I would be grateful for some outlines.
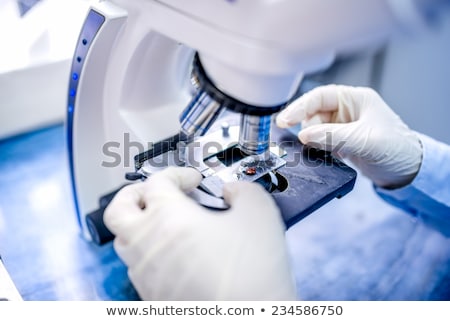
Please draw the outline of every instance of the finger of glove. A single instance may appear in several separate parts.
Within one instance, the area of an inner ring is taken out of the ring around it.
[[[231,206],[230,216],[234,216],[235,227],[233,231],[233,241],[228,242],[237,246],[234,277],[228,279],[224,288],[224,293],[228,293],[241,298],[256,297],[262,299],[275,298],[280,299],[295,298],[295,288],[292,276],[289,268],[288,257],[285,240],[285,233],[286,227],[283,221],[279,210],[270,194],[257,183],[237,182],[224,185],[224,198]],[[238,287],[243,284],[250,285],[239,289]],[[253,291],[247,292],[250,287]]]
[[[197,187],[201,183],[202,176],[198,171],[193,168],[170,167],[154,174],[147,180],[145,188],[145,199],[146,203],[149,203],[157,201],[165,201],[168,199],[172,199],[175,201],[182,201],[188,198],[185,193]]]
[[[257,223],[262,220],[267,219],[273,219],[281,221],[281,218],[279,214],[279,210],[270,194],[260,185],[256,183],[242,182],[234,182],[232,183],[225,184],[223,191],[225,200],[231,207],[231,215],[238,213],[235,218],[242,221]]]
[[[358,149],[362,146],[355,146],[353,137],[358,130],[359,122],[354,122],[349,124],[326,124],[314,125],[304,129],[299,132],[298,137],[303,144],[327,151],[331,152],[336,155],[343,158],[347,157],[349,155],[356,154]]]
[[[332,122],[332,113],[330,112],[318,112],[318,113],[307,119],[303,120],[301,124],[302,128],[306,128],[315,125]]]
[[[202,176],[196,169],[189,168],[170,167],[153,175],[148,181],[145,186],[144,197],[146,210],[145,211],[146,216],[151,216],[151,220],[147,221],[148,226],[147,230],[149,233],[156,234],[170,230],[172,234],[179,227],[183,230],[183,226],[199,219],[202,215],[203,208],[196,202],[184,193],[195,188],[201,182]]]
[[[120,226],[121,232],[115,240],[114,245],[116,251],[123,261],[130,265],[134,265],[141,261],[143,257],[148,257],[154,255],[155,251],[159,252],[161,248],[168,248],[167,242],[172,242],[177,239],[179,235],[189,228],[190,221],[196,220],[201,213],[202,208],[186,195],[184,192],[196,187],[200,182],[202,177],[200,173],[194,169],[190,168],[184,168],[170,167],[151,176],[143,185],[143,189],[141,195],[141,205],[144,209],[135,217],[138,224],[128,224],[128,226]]]
[[[151,176],[151,181],[156,184],[167,184],[174,192],[175,190],[180,191],[187,192],[193,189],[199,185],[202,179],[201,173],[197,170],[193,168],[189,167],[168,167],[162,171],[158,172]]]
[[[331,112],[338,109],[338,86],[333,85],[324,86],[318,87],[306,93],[292,103],[277,116],[276,121],[277,125],[282,128],[290,127],[302,122],[302,121],[311,117],[320,112]]]
[[[115,196],[105,210],[103,220],[108,229],[115,235],[121,235],[127,230],[129,226],[133,225],[140,216],[142,216],[142,209],[144,206],[144,199],[145,183],[138,183],[129,185],[121,189]]]
[[[196,187],[201,180],[201,174],[193,168],[179,168],[173,167],[162,171],[149,178],[146,182],[134,184],[127,186],[117,193],[105,211],[104,220],[106,225],[114,235],[118,235],[127,239],[134,233],[133,230],[140,223],[143,218],[143,209],[147,208],[146,213],[151,215],[152,211],[147,210],[152,201],[157,200],[158,204],[165,203],[167,199],[174,200],[174,203],[179,203],[187,199],[191,201],[183,192]]]

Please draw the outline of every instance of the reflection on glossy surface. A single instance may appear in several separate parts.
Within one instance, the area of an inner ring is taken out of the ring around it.
[[[126,274],[126,268],[116,255],[110,243],[101,247],[88,242],[81,237],[77,224],[71,197],[63,127],[58,126],[0,142],[0,251],[5,265],[24,300],[138,300],[137,295]],[[292,256],[300,297],[309,300],[450,300],[450,240],[421,224],[399,210],[385,203],[375,195],[369,182],[360,175],[353,191],[341,199],[330,202],[289,230],[287,236]]]

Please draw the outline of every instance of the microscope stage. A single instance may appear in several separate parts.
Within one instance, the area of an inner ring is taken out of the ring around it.
[[[270,192],[281,211],[286,227],[290,227],[325,204],[333,199],[342,197],[353,189],[357,174],[354,170],[332,156],[330,153],[308,147],[300,143],[297,137],[289,131],[272,126],[271,137],[271,147],[265,160],[259,155],[248,156],[236,153],[239,127],[226,125],[222,130],[215,128],[205,135],[186,145],[180,141],[178,135],[154,144],[154,148],[135,157],[136,167],[143,177],[148,177],[168,166],[189,166],[197,169],[203,174],[204,178],[199,188],[189,195],[202,205],[220,210],[229,208],[221,197],[223,184],[233,181],[254,181],[260,183]]]

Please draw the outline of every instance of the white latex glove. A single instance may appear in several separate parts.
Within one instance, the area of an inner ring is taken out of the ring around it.
[[[137,183],[126,187],[117,194],[105,211],[104,220],[106,225],[116,237],[114,241],[115,250],[127,266],[130,279],[143,300],[295,300],[295,287],[289,265],[289,261],[285,241],[285,228],[278,209],[270,195],[258,184],[238,182],[226,185],[224,192],[224,198],[231,207],[228,211],[213,211],[200,206],[183,192],[191,190],[201,182],[201,175],[194,169],[172,167],[157,173],[142,183]]]
[[[276,120],[279,127],[285,128],[301,123],[302,129],[298,135],[301,142],[324,150],[330,151],[339,158],[347,158],[378,186],[386,188],[398,188],[411,183],[420,168],[422,156],[422,147],[418,136],[406,126],[375,91],[369,88],[331,85],[316,88],[300,97],[279,114]]]

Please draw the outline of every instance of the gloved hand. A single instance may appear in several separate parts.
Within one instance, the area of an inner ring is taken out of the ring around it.
[[[172,167],[157,173],[142,183],[137,183],[123,188],[115,197],[105,211],[104,220],[106,225],[116,237],[114,241],[115,250],[127,266],[130,279],[143,300],[295,300],[295,285],[290,271],[289,262],[285,241],[285,228],[278,209],[270,196],[258,184],[241,182],[225,185],[224,198],[231,207],[228,211],[213,211],[199,205],[183,193],[196,187],[201,182],[201,174],[192,168],[180,168]]]
[[[301,142],[324,150],[330,151],[339,158],[347,158],[378,186],[386,188],[396,188],[404,186],[412,182],[420,167],[422,158],[422,147],[418,136],[406,126],[375,91],[369,88],[329,85],[314,89],[300,97],[279,114],[276,120],[278,126],[282,128],[290,127],[301,122],[302,128],[298,135]]]

